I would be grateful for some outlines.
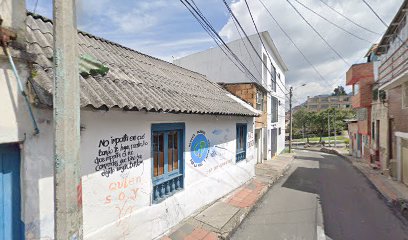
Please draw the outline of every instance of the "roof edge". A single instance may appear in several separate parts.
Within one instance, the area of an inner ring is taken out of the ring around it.
[[[273,52],[273,55],[275,55],[277,59],[275,59],[280,66],[283,71],[286,72],[289,70],[287,66],[279,52],[272,38],[269,33],[269,31],[264,31],[260,33],[267,41],[269,46],[270,46]]]

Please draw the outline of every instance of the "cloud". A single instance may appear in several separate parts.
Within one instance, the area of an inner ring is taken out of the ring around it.
[[[106,0],[77,0],[78,12],[78,28],[85,31],[105,38],[150,55],[169,61],[174,57],[180,57],[216,46],[197,22],[179,1],[157,0],[122,0],[118,1]],[[268,30],[279,51],[289,68],[286,78],[287,84],[295,87],[307,82],[305,87],[300,88],[295,94],[296,99],[304,100],[307,96],[332,92],[333,88],[340,84],[345,85],[344,76],[349,67],[338,58],[294,11],[285,0],[262,0],[271,12],[294,41],[324,77],[323,81],[308,64],[276,25],[258,0],[247,0],[250,6],[256,23],[260,31]],[[295,0],[290,0],[305,17],[350,64],[364,61],[363,56],[370,47],[369,43],[356,39],[331,25],[299,5]],[[194,0],[202,12],[226,41],[231,41],[239,37],[236,29],[228,14],[227,10],[221,0]],[[377,32],[383,32],[385,28],[372,12],[367,8],[362,1],[338,0],[321,0],[360,24]],[[323,4],[318,0],[297,0],[356,35],[366,38],[374,43],[381,37],[366,31],[349,22]],[[386,22],[390,22],[404,0],[368,0],[377,12]],[[255,30],[243,0],[232,0],[230,5],[242,25],[248,34],[254,34]],[[52,17],[52,0],[39,0],[37,12],[48,17]],[[32,10],[36,0],[27,0],[28,9]]]
[[[333,53],[313,31],[296,13],[285,0],[278,0],[270,1],[262,0],[270,11],[299,47],[318,70],[324,76],[325,80],[321,80],[314,70],[302,57],[281,31],[258,0],[247,0],[249,4],[259,31],[269,31],[280,53],[287,64],[289,69],[286,80],[288,85],[297,86],[307,82],[307,85],[295,96],[303,102],[309,96],[326,93],[330,93],[334,87],[340,84],[345,85],[345,73],[349,67]],[[342,31],[304,8],[293,0],[289,0],[301,13],[342,56],[350,64],[365,61],[362,58],[371,45],[368,43],[355,38]],[[372,12],[366,7],[362,1],[347,1],[323,0],[330,6],[362,25],[377,32],[383,32],[385,28]],[[323,4],[318,0],[298,0],[305,5],[356,35],[369,39],[373,43],[378,41],[380,36],[364,30],[349,22]],[[402,0],[370,0],[370,4],[376,9],[378,14],[387,22],[391,20],[402,3]],[[231,3],[231,8],[248,34],[254,34],[255,30],[244,1],[238,0]],[[239,38],[238,32],[230,18],[220,31],[221,35],[230,41]]]

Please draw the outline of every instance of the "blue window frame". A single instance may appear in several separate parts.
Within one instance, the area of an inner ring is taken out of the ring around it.
[[[245,159],[246,157],[246,150],[247,130],[247,124],[239,123],[236,126],[236,160],[237,162]]]
[[[184,174],[184,137],[185,127],[184,123],[169,123],[165,124],[152,124],[152,150],[151,148],[152,155],[152,171],[153,193],[153,203],[159,202],[179,190],[183,189]]]

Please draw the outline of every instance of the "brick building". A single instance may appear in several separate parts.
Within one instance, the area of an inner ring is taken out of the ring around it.
[[[377,130],[375,140],[378,147],[374,149],[379,151],[384,163],[383,170],[390,170],[393,177],[399,181],[408,184],[408,126],[407,122],[408,116],[408,59],[407,50],[408,34],[407,17],[408,1],[405,0],[383,36],[378,46],[376,53],[380,58],[380,64],[378,68],[378,78],[374,93],[377,99],[376,104],[378,111],[377,115],[383,118],[386,112],[388,118],[381,120],[375,119],[372,123],[372,129]],[[386,148],[386,155],[380,152]]]
[[[256,117],[255,121],[256,129],[261,129],[267,127],[267,108],[266,110],[267,102],[267,92],[265,88],[260,85],[256,83],[250,82],[252,83],[223,83],[219,85],[223,86],[227,91],[240,98],[249,104],[256,109],[262,112],[260,116]]]
[[[372,87],[374,82],[374,69],[373,65],[377,58],[376,54],[372,54],[373,50],[377,48],[374,44],[366,54],[367,62],[365,63],[353,64],[346,73],[346,85],[352,86],[352,92],[351,103],[352,107],[356,112],[356,121],[349,124],[349,133],[351,141],[350,146],[353,146],[352,151],[353,156],[361,157],[368,161],[372,162],[376,160],[376,158],[372,157],[370,153],[371,134],[371,130],[370,126],[371,122]],[[357,127],[351,127],[351,125],[355,126]]]

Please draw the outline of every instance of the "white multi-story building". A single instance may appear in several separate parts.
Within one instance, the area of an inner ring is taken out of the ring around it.
[[[251,78],[247,72],[239,70],[237,66],[231,61],[219,47],[210,49],[183,57],[174,61],[175,64],[200,73],[206,75],[208,79],[226,85],[232,85],[252,84],[256,85],[256,93],[241,89],[232,91],[238,96],[257,107],[259,89],[266,95],[266,108],[257,110],[264,110],[266,117],[259,117],[258,120],[266,123],[257,125],[255,136],[255,143],[258,153],[258,160],[269,159],[283,150],[285,146],[285,74],[288,70],[274,43],[268,32],[265,31],[261,33],[252,35],[247,38],[239,39],[226,44],[238,57],[257,80],[256,82]],[[251,42],[256,51],[251,47]],[[252,101],[255,97],[256,101]]]

